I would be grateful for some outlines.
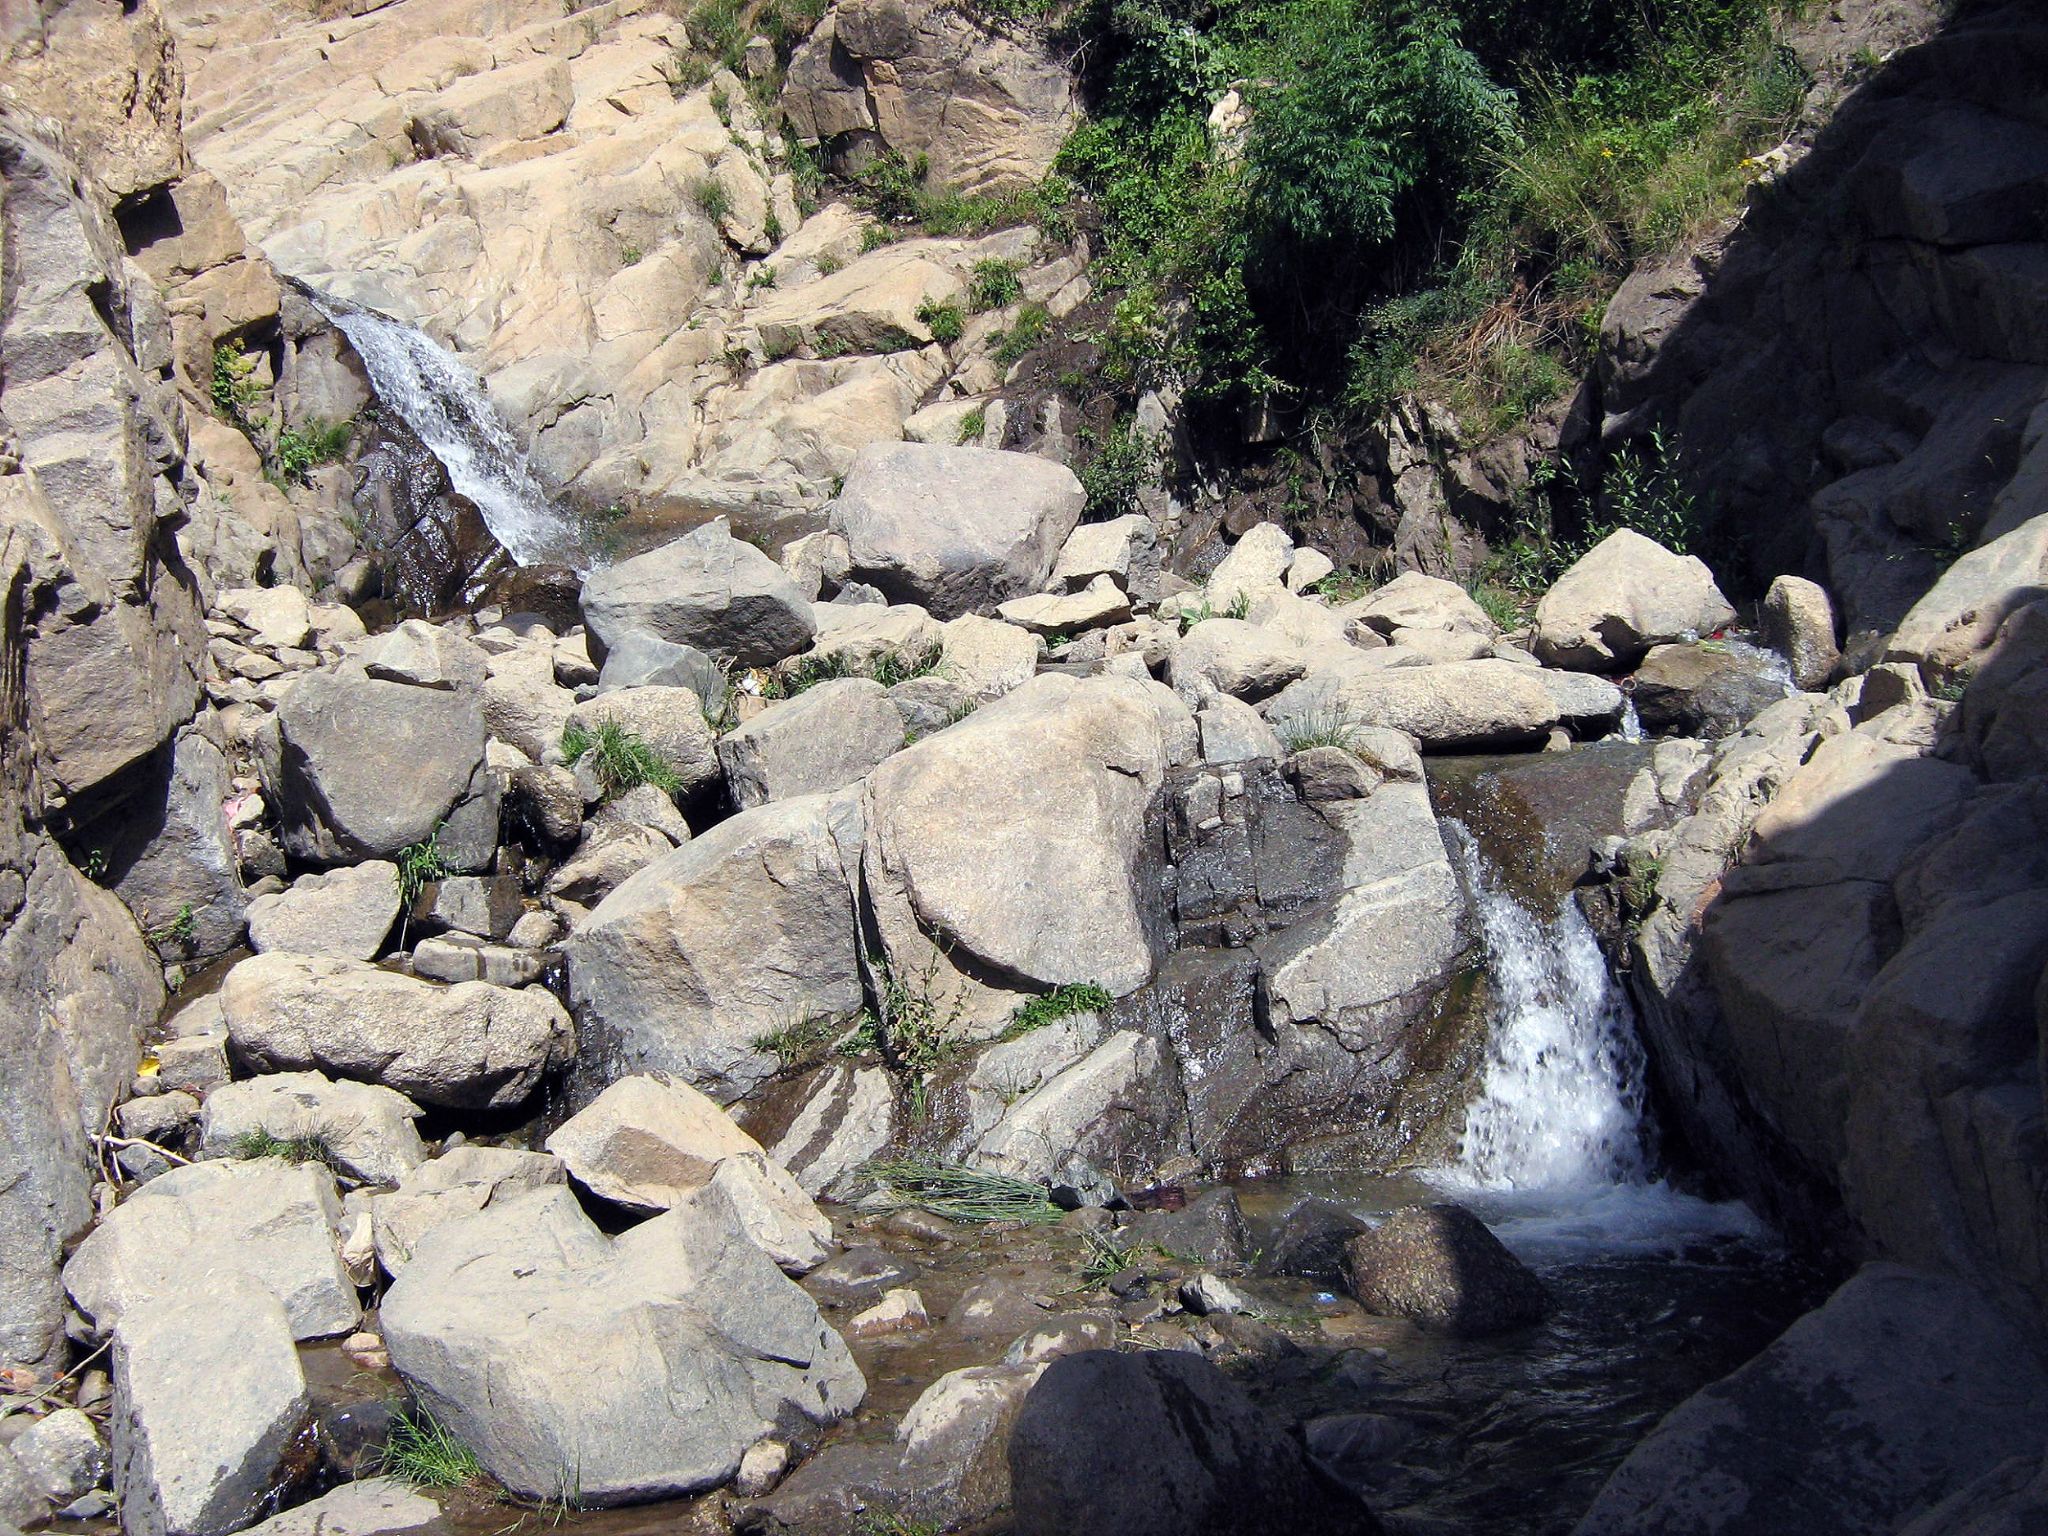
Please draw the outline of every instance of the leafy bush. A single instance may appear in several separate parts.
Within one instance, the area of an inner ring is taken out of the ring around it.
[[[1159,463],[1158,445],[1137,435],[1131,421],[1125,418],[1100,437],[1085,428],[1080,435],[1085,458],[1077,474],[1088,499],[1082,517],[1087,521],[1104,521],[1135,511],[1138,492],[1151,481]]]
[[[248,412],[263,400],[264,386],[255,376],[256,359],[242,357],[233,347],[223,344],[214,348],[211,384],[211,397],[217,411],[239,424],[248,425]]]
[[[1043,304],[1027,303],[1020,308],[1011,326],[1000,334],[1000,339],[994,338],[993,356],[998,364],[1006,368],[1012,366],[1045,341],[1051,327],[1051,313]]]
[[[1062,985],[1029,999],[1015,1010],[1012,1021],[1002,1033],[1002,1039],[1011,1039],[1075,1015],[1101,1011],[1110,1007],[1114,1000],[1104,988],[1092,983]]]
[[[352,421],[329,424],[315,420],[300,428],[285,427],[279,433],[274,457],[280,474],[288,479],[305,483],[313,467],[338,461],[345,455],[354,430]]]

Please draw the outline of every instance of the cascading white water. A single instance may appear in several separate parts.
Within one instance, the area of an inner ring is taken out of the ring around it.
[[[1576,902],[1563,901],[1556,916],[1542,922],[1504,889],[1463,828],[1452,828],[1482,930],[1494,992],[1495,1025],[1480,1097],[1471,1105],[1460,1149],[1460,1166],[1474,1183],[1484,1187],[1559,1191],[1646,1182],[1651,1174],[1644,1121],[1646,1063],[1627,1005]]]
[[[1675,1190],[1658,1176],[1654,1129],[1647,1110],[1646,1059],[1628,1001],[1611,976],[1594,935],[1574,901],[1563,900],[1555,916],[1539,918],[1508,891],[1462,825],[1445,822],[1446,841],[1461,866],[1479,920],[1494,995],[1489,1053],[1478,1095],[1470,1106],[1456,1164],[1430,1174],[1432,1182],[1483,1210],[1511,1246],[1531,1260],[1665,1245],[1702,1236],[1762,1236],[1754,1216],[1740,1203],[1711,1203]]]
[[[398,414],[443,465],[455,489],[474,503],[494,537],[522,565],[554,560],[579,565],[575,525],[554,506],[533,474],[520,447],[491,404],[475,374],[423,332],[382,315],[316,298],[324,313],[340,328],[365,364],[381,404]]]

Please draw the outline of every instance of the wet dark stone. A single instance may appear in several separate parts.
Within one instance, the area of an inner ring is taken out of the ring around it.
[[[1718,738],[1733,734],[1764,709],[1788,695],[1783,663],[1773,654],[1750,646],[1709,643],[1660,645],[1650,650],[1634,674],[1632,696],[1646,731]]]
[[[1379,1315],[1404,1317],[1421,1325],[1462,1338],[1480,1337],[1538,1321],[1545,1314],[1547,1299],[1541,1283],[1474,1214],[1455,1204],[1443,1203],[1394,1211],[1379,1227],[1348,1242],[1343,1253],[1347,1288],[1364,1308]]]
[[[1351,1240],[1371,1230],[1365,1222],[1334,1201],[1311,1197],[1296,1204],[1283,1218],[1267,1245],[1259,1267],[1263,1274],[1308,1278],[1334,1287],[1344,1282],[1344,1249]]]
[[[555,635],[562,635],[583,622],[580,604],[582,577],[568,566],[540,564],[509,569],[495,576],[485,587],[482,602],[499,606],[509,616],[527,615],[539,620]]]
[[[1602,742],[1555,754],[1430,759],[1426,762],[1432,800],[1440,816],[1456,819],[1469,831],[1514,894],[1539,913],[1555,912],[1559,898],[1587,873],[1593,846],[1605,837],[1623,834],[1623,802],[1637,774],[1650,764],[1651,746],[1642,743]]]
[[[1250,1239],[1235,1192],[1227,1187],[1216,1187],[1195,1195],[1181,1210],[1132,1213],[1124,1219],[1119,1236],[1124,1243],[1151,1243],[1195,1264],[1214,1269],[1242,1270],[1250,1250]]]
[[[440,462],[393,413],[380,413],[370,444],[357,460],[358,482],[351,501],[358,519],[360,547],[374,558],[381,574],[381,589],[396,616],[436,616],[470,604],[510,561],[473,502],[454,491]]]
[[[1166,790],[1166,842],[1174,920],[1180,944],[1235,948],[1266,932],[1289,925],[1324,900],[1339,885],[1344,840],[1323,818],[1297,800],[1277,764],[1252,762],[1223,769],[1189,769],[1172,776]],[[1225,782],[1242,784],[1239,793],[1229,794]]]
[[[873,1245],[862,1245],[848,1249],[815,1268],[803,1279],[804,1288],[820,1302],[842,1305],[873,1302],[890,1288],[912,1283],[920,1273],[914,1265]]]
[[[398,1405],[384,1399],[348,1403],[323,1409],[316,1418],[323,1473],[338,1482],[374,1475],[380,1469],[386,1443],[398,1414]]]
[[[1365,1507],[1317,1477],[1298,1445],[1213,1364],[1182,1352],[1125,1353],[1090,1351],[1055,1360],[1025,1399],[1009,1442],[1014,1536],[1265,1536],[1282,1530],[1292,1536],[1366,1536],[1380,1528]]]

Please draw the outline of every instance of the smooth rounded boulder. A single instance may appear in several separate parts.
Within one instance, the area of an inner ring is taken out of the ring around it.
[[[1087,501],[1079,481],[1067,467],[1032,454],[898,442],[870,444],[859,453],[831,510],[831,528],[848,542],[851,579],[872,584],[895,602],[917,603],[942,620],[973,612],[986,612],[1005,601],[1040,591]]]
[[[385,1085],[419,1103],[462,1108],[507,1107],[526,1100],[547,1073],[567,1064],[575,1050],[575,1030],[559,1002],[541,988],[510,989],[475,980],[446,987],[356,961],[272,952],[240,962],[229,974],[221,990],[223,1017],[237,1053],[264,1071],[314,1071]]]
[[[1536,615],[1535,651],[1548,664],[1577,670],[1626,671],[1654,645],[1704,637],[1735,621],[1736,613],[1716,585],[1710,569],[1698,557],[1678,555],[1630,528],[1614,531],[1571,566],[1539,602]]]

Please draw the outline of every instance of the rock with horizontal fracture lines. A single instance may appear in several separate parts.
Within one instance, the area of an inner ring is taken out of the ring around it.
[[[774,704],[721,738],[717,748],[735,804],[743,808],[800,795],[836,790],[858,781],[905,742],[904,716],[881,683],[859,677],[821,682],[789,700]]]
[[[554,1155],[467,1143],[413,1169],[392,1193],[373,1195],[370,1204],[374,1247],[379,1264],[394,1278],[410,1262],[413,1250],[428,1231],[482,1210],[495,1202],[566,1180],[566,1170]]]

